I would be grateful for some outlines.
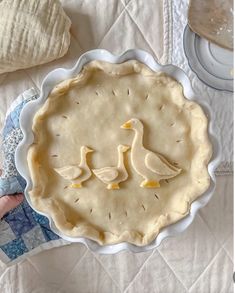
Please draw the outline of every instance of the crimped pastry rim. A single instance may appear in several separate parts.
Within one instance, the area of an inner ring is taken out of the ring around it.
[[[20,157],[25,156],[27,147],[31,144],[30,140],[30,136],[27,132],[25,120],[29,112],[32,114],[42,105],[47,97],[48,92],[55,86],[52,83],[53,80],[58,85],[58,74],[61,74],[62,81],[64,79],[64,75],[66,72],[68,78],[78,74],[84,63],[85,64],[92,60],[102,60],[114,63],[121,63],[126,60],[135,59],[145,64],[156,71],[160,70],[165,72],[177,79],[184,86],[184,93],[185,97],[191,100],[194,100],[194,95],[189,81],[183,71],[172,65],[161,66],[155,61],[151,55],[143,51],[137,50],[130,50],[119,56],[115,56],[104,50],[93,50],[82,55],[75,66],[71,70],[57,69],[49,74],[43,81],[41,95],[39,99],[33,102],[30,102],[22,111],[20,122],[24,135],[24,139],[17,149],[16,158],[17,167],[22,176],[26,179],[27,183],[25,193],[28,201],[31,206],[33,206],[27,193],[30,188],[30,179],[25,168],[22,168],[22,160]],[[101,246],[93,241],[83,238],[74,238],[63,235],[55,226],[50,216],[43,213],[41,213],[49,218],[52,230],[63,238],[70,241],[77,242],[81,242],[85,244],[95,251],[102,253],[114,253],[124,249],[127,249],[138,252],[147,250],[158,246],[165,237],[173,235],[177,232],[184,231],[192,221],[198,209],[205,205],[209,201],[215,187],[215,180],[214,171],[218,163],[218,145],[212,129],[208,107],[204,105],[201,105],[209,118],[210,123],[209,124],[208,133],[214,149],[214,155],[208,166],[208,171],[211,178],[211,183],[209,189],[197,200],[192,203],[190,212],[188,216],[176,223],[162,229],[154,241],[149,245],[138,247],[132,244],[123,242],[118,244]]]

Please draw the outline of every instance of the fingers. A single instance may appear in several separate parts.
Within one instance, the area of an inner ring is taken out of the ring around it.
[[[0,198],[0,219],[7,213],[11,210],[17,207],[24,199],[24,198],[23,194],[19,194],[15,195],[7,195]]]

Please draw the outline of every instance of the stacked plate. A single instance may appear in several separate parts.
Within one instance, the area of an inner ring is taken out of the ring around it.
[[[219,90],[223,90],[233,92],[233,51],[220,47],[211,42],[210,42],[194,33],[187,25],[184,32],[184,48],[185,54],[188,60],[189,65],[196,74],[200,80],[209,86],[215,89]]]
[[[191,68],[202,82],[213,88],[218,90],[233,91],[233,20],[233,0],[190,0],[188,12],[188,25],[185,29],[184,36],[184,50],[190,66]]]

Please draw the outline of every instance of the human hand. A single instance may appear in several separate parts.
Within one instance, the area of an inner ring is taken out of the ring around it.
[[[18,194],[16,195],[6,195],[2,197],[0,197],[0,219],[7,213],[11,210],[17,207],[24,199],[24,198],[23,194]],[[0,169],[0,176],[2,172]]]
[[[16,195],[6,195],[1,197],[0,200],[0,219],[7,213],[11,210],[17,207],[24,199],[24,198],[23,194],[18,194]]]

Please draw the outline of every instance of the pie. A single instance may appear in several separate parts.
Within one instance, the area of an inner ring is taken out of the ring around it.
[[[196,103],[185,98],[181,84],[165,73],[152,71],[149,67],[135,60],[131,60],[120,64],[113,64],[101,61],[93,61],[85,65],[82,70],[76,77],[63,81],[53,88],[45,102],[36,113],[33,120],[34,143],[30,146],[27,157],[32,183],[32,188],[29,194],[33,205],[36,209],[49,215],[61,233],[71,237],[86,237],[103,245],[127,242],[140,246],[146,245],[152,242],[163,228],[183,218],[189,213],[191,203],[203,194],[210,186],[210,178],[207,167],[212,154],[212,147],[208,137],[208,120],[201,107]]]

